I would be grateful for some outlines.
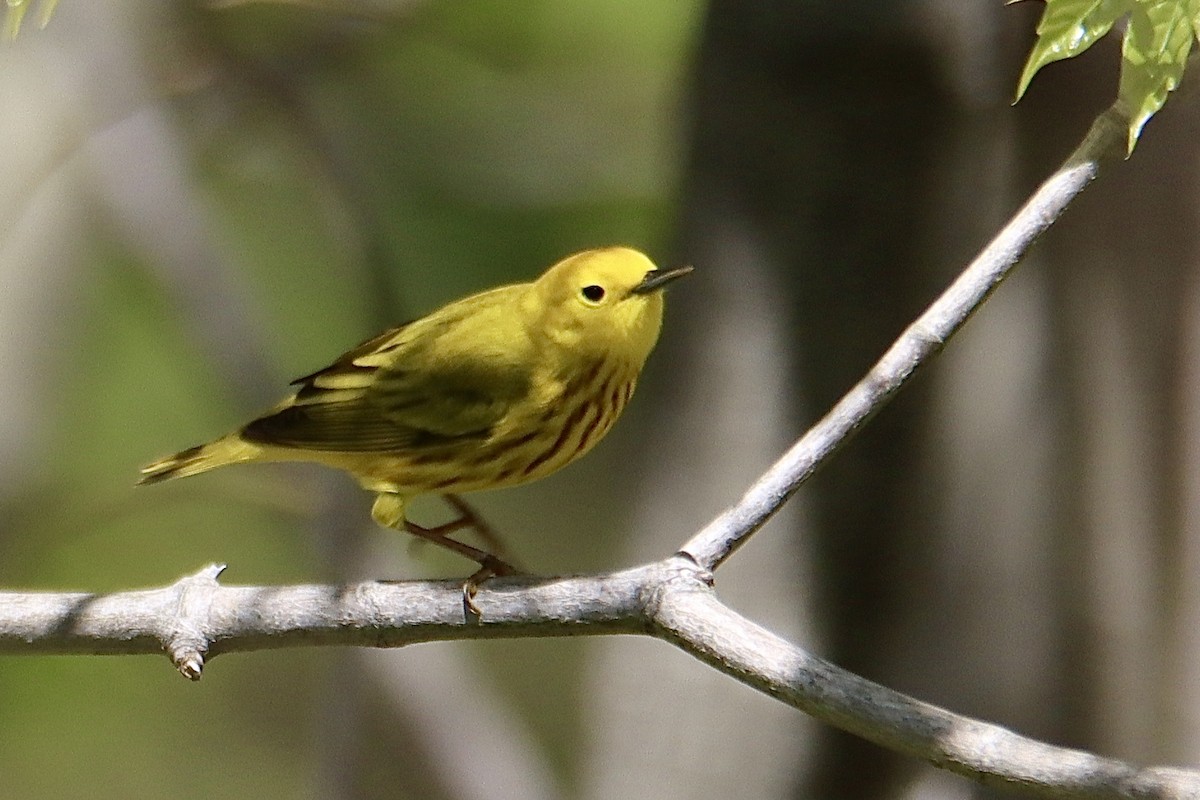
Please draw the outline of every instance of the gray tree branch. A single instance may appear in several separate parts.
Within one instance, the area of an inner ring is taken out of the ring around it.
[[[1116,104],[1097,118],[1083,141],[1057,171],[1044,182],[998,234],[948,288],[903,333],[860,382],[751,486],[739,503],[717,517],[683,546],[682,551],[690,554],[700,565],[714,570],[755,533],[817,469],[898,392],[924,363],[928,362],[1013,269],[1035,240],[1052,225],[1069,203],[1099,175],[1101,164],[1121,155],[1129,115]]]
[[[1021,789],[1033,796],[1081,798],[1194,798],[1200,795],[1200,773],[1167,768],[1143,768],[1028,739],[999,726],[964,717],[904,695],[840,669],[773,634],[722,605],[713,587],[712,575],[685,555],[606,575],[560,578],[506,578],[489,581],[476,598],[483,620],[465,614],[459,582],[368,582],[338,586],[245,587],[223,586],[216,580],[223,567],[213,565],[162,589],[109,594],[0,594],[0,653],[166,653],[186,677],[198,679],[205,660],[221,653],[304,645],[344,645],[396,647],[423,641],[505,637],[641,634],[665,640],[736,679],[830,724],[981,782]]]
[[[199,679],[206,659],[227,652],[310,645],[397,647],[416,642],[478,638],[623,634],[649,635],[668,642],[742,682],[826,722],[880,744],[982,782],[1018,789],[1035,796],[1073,798],[1200,798],[1200,772],[1168,768],[1143,768],[1026,738],[1011,731],[927,704],[853,675],[768,632],[722,604],[714,591],[712,571],[749,539],[819,466],[894,395],[923,363],[936,354],[1003,279],[1032,243],[1099,173],[1101,163],[1121,153],[1127,115],[1116,106],[1099,117],[1083,143],[940,298],[910,326],[865,378],[733,505],[665,560],[604,575],[555,578],[519,577],[488,580],[474,600],[483,617],[466,613],[460,584],[453,582],[368,582],[338,586],[234,587],[217,582],[223,567],[214,564],[165,588],[103,595],[76,593],[0,593],[0,654],[125,654],[165,652],[184,676]]]

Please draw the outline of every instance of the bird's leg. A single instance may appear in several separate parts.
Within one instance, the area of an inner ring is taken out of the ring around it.
[[[414,535],[473,560],[482,568],[468,580],[483,580],[488,577],[518,574],[517,569],[489,552],[471,546],[448,537],[445,530],[446,526],[437,526],[433,528],[426,528],[404,519],[402,529]],[[477,578],[483,572],[487,574]]]
[[[520,573],[500,557],[507,556],[505,545],[497,533],[475,509],[458,494],[445,494],[442,499],[459,513],[458,519],[437,528],[443,534],[464,528],[472,528],[488,548],[487,561],[479,561],[480,569],[466,579],[462,587],[463,601],[466,608],[477,616],[482,616],[474,602],[479,586],[490,577]]]
[[[425,528],[404,519],[403,526],[407,532],[457,553],[475,561],[480,565],[478,570],[468,577],[461,586],[462,598],[465,609],[477,618],[482,617],[482,613],[474,601],[480,585],[490,577],[517,574],[519,570],[492,554],[450,538],[446,533],[469,525],[461,520],[432,528]]]
[[[471,526],[483,536],[496,541],[494,532],[482,520],[469,505],[456,496],[448,494],[447,501],[462,514],[459,519],[433,527],[424,527],[405,519],[405,499],[398,494],[380,491],[372,508],[372,518],[385,527],[404,531],[470,559],[479,564],[480,568],[463,583],[463,597],[466,607],[478,616],[479,612],[473,601],[481,583],[491,577],[518,574],[519,570],[493,554],[451,538],[447,534]]]
[[[489,552],[493,553],[499,558],[509,558],[507,548],[499,535],[491,525],[476,511],[474,507],[457,494],[444,494],[442,499],[458,512],[460,516],[455,522],[459,527],[469,527],[475,530],[477,534],[487,547]]]

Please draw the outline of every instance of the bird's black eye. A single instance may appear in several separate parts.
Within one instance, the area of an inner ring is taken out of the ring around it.
[[[584,298],[593,303],[598,303],[605,297],[605,290],[602,286],[596,285],[589,285],[582,288],[582,294]]]

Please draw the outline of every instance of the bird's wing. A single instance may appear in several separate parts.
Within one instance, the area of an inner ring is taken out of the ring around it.
[[[314,450],[352,452],[398,452],[417,449],[465,438],[485,438],[515,403],[528,396],[532,383],[529,364],[487,347],[476,347],[472,332],[461,329],[464,316],[442,316],[436,319],[427,318],[386,332],[355,347],[331,365],[293,382],[299,387],[295,395],[276,410],[248,424],[241,433],[244,438],[260,443]]]

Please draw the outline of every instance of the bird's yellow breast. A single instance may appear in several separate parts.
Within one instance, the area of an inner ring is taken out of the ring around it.
[[[473,441],[455,441],[409,453],[365,454],[346,460],[347,454],[329,453],[326,463],[351,471],[367,489],[411,495],[426,493],[456,493],[518,485],[550,475],[588,452],[606,435],[633,396],[639,370],[616,360],[596,360],[570,378],[535,382],[536,397],[531,397],[531,402],[519,404],[486,436]]]

